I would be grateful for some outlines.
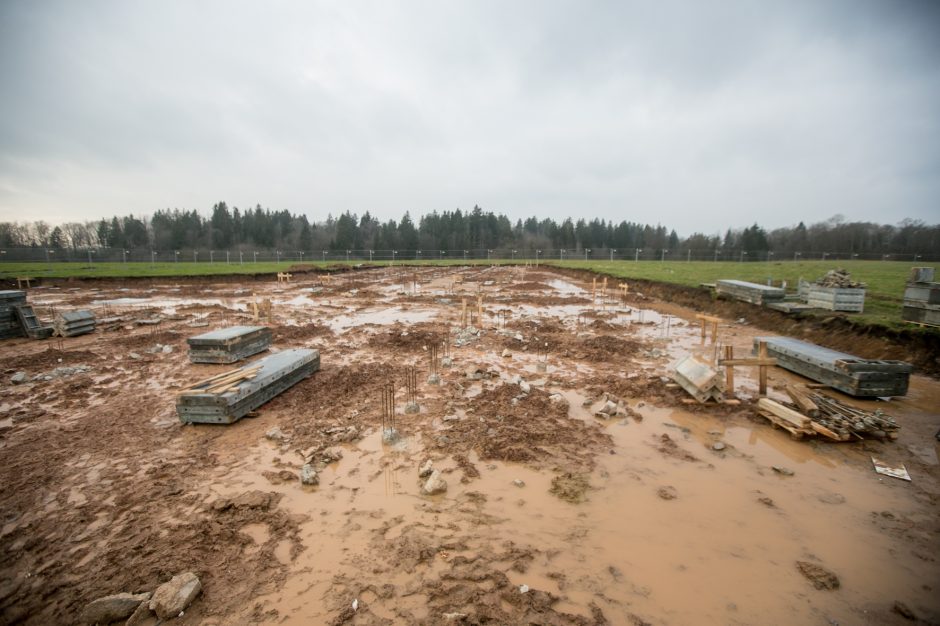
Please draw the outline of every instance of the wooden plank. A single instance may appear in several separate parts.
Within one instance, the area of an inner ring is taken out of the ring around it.
[[[808,434],[806,430],[796,427],[784,420],[771,413],[764,411],[759,411],[759,414],[769,420],[775,427],[779,427],[789,432],[794,437],[798,439],[802,438],[804,434]],[[813,431],[809,431],[809,433],[813,433]]]
[[[823,435],[835,441],[846,441],[847,439],[842,437],[833,431],[818,423],[813,421],[811,423],[811,427],[814,431]]]
[[[765,365],[759,365],[759,395],[766,396],[767,392],[767,369]],[[762,361],[767,360],[767,347],[766,342],[760,342],[759,345],[758,358]]]
[[[808,388],[804,385],[790,384],[786,385],[785,389],[790,398],[799,408],[801,412],[811,417],[815,417],[819,415],[820,409],[813,400],[808,397]]]
[[[808,417],[773,400],[768,398],[759,398],[758,403],[759,409],[770,413],[790,423],[798,428],[804,429],[809,427],[812,420]]]

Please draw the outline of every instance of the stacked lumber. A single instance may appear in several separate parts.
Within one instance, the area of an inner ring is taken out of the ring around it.
[[[189,359],[195,363],[232,363],[266,350],[270,345],[272,338],[272,333],[270,329],[262,326],[233,326],[204,333],[187,339],[189,346]]]
[[[755,352],[762,341],[766,343],[769,356],[776,359],[779,366],[853,396],[860,397],[904,396],[908,388],[909,376],[913,369],[911,365],[902,361],[863,359],[847,353],[843,353],[800,340],[786,337],[757,337],[753,339]]]
[[[176,405],[178,415],[182,423],[217,423],[228,424],[236,421],[318,370],[320,365],[319,351],[307,349],[291,349],[272,354],[242,367],[224,372],[189,385],[177,395]]]
[[[724,279],[716,281],[716,293],[719,295],[726,295],[741,301],[747,302],[758,305],[763,305],[770,302],[780,301],[784,300],[785,294],[785,290],[778,287],[773,287],[745,281]]]
[[[19,322],[15,316],[13,309],[14,306],[21,305],[26,303],[26,295],[25,291],[19,290],[2,290],[0,293],[0,338],[21,337],[23,333]]]
[[[871,412],[847,405],[828,395],[813,391],[802,385],[788,385],[786,390],[792,401],[792,405],[778,402],[768,398],[761,398],[757,404],[758,413],[777,427],[787,430],[795,438],[820,435],[832,441],[841,442],[872,438],[881,440],[897,438],[898,424],[892,417],[880,411]]]
[[[72,337],[94,332],[96,325],[96,319],[93,313],[87,310],[79,310],[77,311],[69,311],[58,313],[55,318],[53,323],[54,333],[61,337]]]

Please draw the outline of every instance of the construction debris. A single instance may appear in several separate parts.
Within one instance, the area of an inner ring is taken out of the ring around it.
[[[219,329],[188,338],[187,342],[190,348],[189,353],[190,361],[196,363],[232,363],[266,350],[270,345],[272,338],[272,333],[270,329],[262,326],[235,326],[227,328]]]
[[[779,366],[853,396],[860,397],[879,397],[902,396],[907,393],[909,376],[913,369],[912,365],[902,361],[861,359],[853,355],[825,348],[808,342],[786,337],[758,337],[753,339],[755,351],[761,342],[766,342],[769,356],[776,359]]]
[[[90,333],[95,331],[96,325],[96,320],[95,316],[91,311],[85,310],[79,310],[75,311],[67,311],[58,313],[55,318],[53,324],[54,332],[57,336],[64,337],[72,337]]]
[[[830,440],[838,442],[860,440],[865,438],[886,439],[892,440],[897,438],[898,424],[892,417],[880,411],[871,412],[849,406],[827,395],[812,391],[802,385],[788,385],[787,391],[795,403],[791,406],[767,398],[761,398],[758,402],[758,413],[766,418],[775,425],[788,431],[795,437],[822,435]],[[808,407],[811,415],[804,413]]]
[[[0,338],[5,338],[18,337],[22,336],[22,330],[13,310],[15,306],[26,304],[26,295],[25,291],[17,290],[5,290],[0,292]]]
[[[32,339],[46,339],[52,336],[54,330],[52,326],[42,324],[30,304],[15,304],[11,307],[14,318],[19,325],[23,335]]]
[[[290,349],[270,355],[240,368],[228,371],[190,385],[177,396],[177,412],[181,421],[185,423],[233,423],[320,368],[320,356],[318,351],[309,349]]]
[[[688,355],[676,363],[672,368],[673,372],[672,379],[697,400],[702,404],[710,399],[720,402],[724,399],[725,382],[719,371],[695,355]]]
[[[867,285],[853,280],[847,270],[841,268],[828,271],[824,276],[816,280],[814,284],[823,287],[845,289],[865,289]]]
[[[908,481],[912,480],[905,466],[902,464],[898,467],[893,467],[880,460],[873,456],[871,458],[875,471],[880,474],[899,479]]]

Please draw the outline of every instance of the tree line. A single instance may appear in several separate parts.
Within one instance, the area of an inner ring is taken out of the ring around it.
[[[666,226],[596,219],[558,220],[533,217],[512,221],[506,216],[474,206],[472,210],[435,211],[421,216],[416,223],[407,211],[400,220],[378,220],[367,211],[362,216],[348,211],[321,221],[310,221],[306,215],[256,207],[243,210],[219,201],[207,217],[194,210],[159,210],[149,218],[130,215],[85,222],[73,222],[52,226],[43,221],[0,223],[0,248],[40,248],[82,250],[102,248],[137,250],[190,250],[203,249],[225,251],[270,250],[317,252],[392,250],[415,251],[513,249],[566,249],[576,253],[587,249],[682,253],[686,251],[723,253],[732,251],[753,255],[838,252],[870,257],[874,254],[940,255],[940,225],[907,219],[896,225],[846,221],[841,215],[808,226],[801,222],[794,226],[767,230],[757,224],[713,234],[697,233],[682,237]]]

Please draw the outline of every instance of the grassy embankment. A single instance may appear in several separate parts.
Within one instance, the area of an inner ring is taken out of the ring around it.
[[[568,268],[590,270],[629,280],[642,279],[693,287],[725,278],[735,278],[764,284],[769,279],[787,281],[790,289],[794,289],[800,277],[812,281],[834,267],[847,268],[856,280],[866,283],[868,287],[865,313],[849,314],[850,318],[865,324],[875,324],[896,328],[912,328],[900,320],[903,293],[911,262],[857,261],[786,261],[737,263],[731,262],[631,261],[569,260],[561,261],[546,260],[544,264]],[[202,276],[271,273],[286,271],[297,263],[285,261],[279,263],[269,262],[236,264],[199,262],[159,263],[136,262],[126,263],[0,263],[0,279],[9,279],[21,276],[44,278],[80,277],[84,278]],[[410,265],[442,265],[487,264],[485,260],[468,261],[450,259],[406,262]],[[312,269],[341,267],[348,264],[343,261],[332,260],[302,263]],[[508,264],[509,260],[500,260],[493,263]],[[390,264],[386,261],[373,264],[385,266]],[[361,261],[351,261],[348,265],[357,265]]]

